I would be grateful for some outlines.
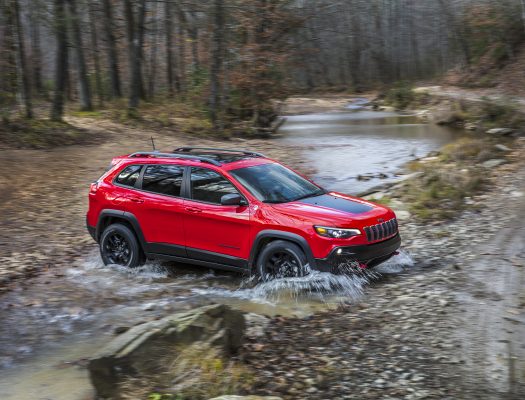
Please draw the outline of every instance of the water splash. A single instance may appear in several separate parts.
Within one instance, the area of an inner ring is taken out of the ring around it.
[[[385,262],[374,268],[374,272],[381,274],[398,274],[404,272],[408,269],[414,267],[414,259],[408,251],[404,250],[400,250],[399,253]]]
[[[279,278],[264,282],[260,282],[255,276],[243,281],[238,289],[232,290],[221,288],[196,288],[191,291],[196,294],[218,297],[236,298],[235,299],[267,304],[274,304],[289,300],[296,300],[294,301],[313,299],[321,301],[328,301],[337,298],[341,300],[352,301],[357,300],[363,296],[365,286],[379,275],[371,271],[359,270],[349,265],[354,273],[342,274],[334,274],[308,269],[308,274],[304,276]]]

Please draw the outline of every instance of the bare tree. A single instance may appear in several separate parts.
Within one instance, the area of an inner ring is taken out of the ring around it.
[[[122,96],[120,78],[119,66],[117,50],[117,45],[113,27],[113,18],[112,5],[110,0],[103,0],[104,16],[104,29],[105,33],[110,80],[111,84],[111,97],[118,98]]]
[[[67,28],[65,8],[65,0],[54,0],[54,29],[56,38],[57,46],[55,64],[55,86],[51,114],[51,119],[57,121],[61,121],[64,113],[64,103],[65,89],[68,65],[67,36]]]
[[[99,107],[103,107],[104,96],[101,77],[101,73],[100,60],[98,40],[97,25],[96,10],[94,9],[93,0],[88,0],[88,13],[90,29],[91,43],[91,53],[95,70],[95,85],[97,93]]]
[[[131,40],[130,66],[131,71],[130,88],[129,103],[128,107],[130,116],[135,116],[138,105],[140,100],[142,87],[141,63],[142,55],[142,47],[143,41],[141,38],[141,30],[144,25],[144,21],[146,12],[146,0],[139,0],[136,12],[136,19],[137,23],[135,27],[134,21],[135,19],[132,5],[129,0],[124,0],[130,9],[126,12],[126,16],[129,34],[131,35]]]
[[[170,0],[166,0],[165,3],[164,19],[165,33],[166,62],[166,75],[168,91],[168,97],[174,97],[174,65],[173,40],[172,9]]]
[[[44,95],[44,88],[42,76],[42,60],[41,41],[40,37],[41,33],[40,25],[41,11],[38,2],[31,0],[29,11],[30,30],[29,30],[31,41],[31,59],[33,83],[37,93],[40,95]]]
[[[214,0],[214,8],[213,12],[214,18],[214,28],[212,36],[212,57],[210,75],[210,113],[211,121],[215,130],[219,131],[223,131],[222,110],[220,110],[222,89],[220,77],[223,61],[224,17],[224,5],[223,0]]]
[[[79,92],[80,96],[81,110],[86,111],[92,110],[91,93],[88,77],[87,67],[85,61],[83,44],[79,16],[77,10],[76,0],[68,0],[71,17],[71,22],[73,38],[76,50],[77,72],[78,76]]]
[[[14,12],[17,35],[18,60],[22,84],[23,94],[22,92],[25,108],[25,114],[26,118],[31,118],[33,117],[31,93],[29,73],[27,67],[25,48],[24,40],[23,27],[21,20],[20,11],[18,0],[12,0]]]

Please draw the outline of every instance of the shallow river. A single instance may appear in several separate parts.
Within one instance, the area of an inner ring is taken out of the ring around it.
[[[28,288],[15,290],[4,297],[0,307],[0,396],[1,400],[40,399],[66,400],[89,399],[92,394],[85,367],[87,358],[114,337],[116,328],[127,327],[175,312],[214,302],[224,303],[248,312],[272,315],[291,315],[304,316],[317,311],[337,307],[340,303],[359,301],[367,284],[380,284],[381,279],[376,276],[335,276],[330,274],[314,273],[305,278],[283,279],[260,285],[233,273],[208,271],[201,268],[174,264],[149,264],[135,271],[103,267],[95,248],[92,254],[53,277],[42,276],[33,280]],[[421,156],[451,140],[456,134],[449,130],[416,123],[414,118],[385,113],[361,111],[350,113],[332,113],[289,117],[281,132],[287,133],[282,140],[291,141],[303,147],[318,172],[316,179],[326,187],[350,193],[357,193],[386,180],[392,180],[400,167],[414,156]],[[413,264],[410,255],[402,253],[383,266],[381,272],[389,274],[412,270]],[[387,179],[373,178],[367,181],[356,180],[357,175],[375,174],[386,173]]]
[[[306,155],[317,172],[314,177],[317,182],[326,188],[352,194],[358,194],[382,183],[395,181],[402,166],[407,162],[415,158],[424,156],[456,138],[463,133],[456,130],[431,124],[423,124],[415,117],[396,113],[362,110],[354,112],[339,112],[290,116],[279,131],[285,135],[282,140],[296,144],[301,147],[306,147]]]

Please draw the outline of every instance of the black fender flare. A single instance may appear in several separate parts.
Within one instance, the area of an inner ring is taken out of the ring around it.
[[[289,241],[298,245],[299,245],[304,252],[311,268],[315,269],[316,265],[316,261],[314,257],[308,242],[305,238],[297,234],[288,231],[272,230],[269,229],[260,231],[256,236],[253,242],[251,250],[248,265],[252,269],[256,261],[257,256],[262,248],[262,244],[265,239],[279,239]]]
[[[132,227],[143,249],[147,248],[146,247],[146,242],[138,221],[134,214],[125,211],[112,209],[105,209],[100,212],[95,233],[97,243],[100,238],[104,219],[109,218],[116,218],[127,221]]]

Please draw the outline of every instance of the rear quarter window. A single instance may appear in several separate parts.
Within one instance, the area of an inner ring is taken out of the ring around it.
[[[141,165],[133,165],[125,168],[120,172],[115,180],[116,183],[123,186],[134,187],[140,175]]]

